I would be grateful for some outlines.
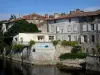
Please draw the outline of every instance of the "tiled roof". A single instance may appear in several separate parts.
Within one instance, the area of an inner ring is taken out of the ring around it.
[[[34,13],[35,14],[30,14],[22,17],[22,19],[29,20],[33,20],[34,18],[39,19],[43,19],[44,21],[45,17]]]
[[[66,15],[55,18],[50,18],[47,20],[54,20],[58,19],[71,18],[76,17],[89,16],[96,15],[100,14],[100,10],[96,10],[98,11],[88,12],[81,11],[79,12],[74,11],[72,15],[71,13]]]

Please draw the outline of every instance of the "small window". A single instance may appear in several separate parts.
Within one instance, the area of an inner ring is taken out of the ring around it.
[[[56,20],[54,20],[54,23],[56,23]]]
[[[84,37],[84,42],[87,42],[87,35],[82,36]]]
[[[92,50],[93,56],[95,53],[95,49],[93,47]]]
[[[69,19],[69,22],[71,22],[71,19]]]
[[[95,36],[93,34],[91,37],[92,42],[94,43],[95,41]]]
[[[33,49],[33,52],[35,52],[35,49]]]
[[[63,33],[63,29],[61,29],[62,34]]]
[[[71,25],[68,25],[67,27],[67,31],[70,32],[71,32]]]
[[[71,35],[68,35],[69,41],[71,41]]]
[[[22,45],[23,42],[23,38],[20,38],[21,42]]]
[[[49,40],[54,40],[54,36],[49,36]]]
[[[91,24],[91,30],[94,30],[94,24]]]
[[[14,39],[17,41],[17,38]]]
[[[38,40],[43,40],[44,38],[44,36],[38,36]]]

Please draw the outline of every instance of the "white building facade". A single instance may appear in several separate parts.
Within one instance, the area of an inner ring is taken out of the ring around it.
[[[19,44],[28,45],[31,40],[35,41],[36,42],[51,42],[52,40],[56,40],[55,35],[56,34],[43,33],[19,33],[19,34],[13,37],[13,43]]]

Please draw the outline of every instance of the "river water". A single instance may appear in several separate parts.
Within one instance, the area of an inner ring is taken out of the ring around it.
[[[92,75],[90,74],[86,74],[85,71],[63,71],[59,70],[56,66],[39,66],[28,64],[23,64],[23,65],[19,62],[15,61],[17,62],[13,62],[10,60],[0,59],[0,75]]]

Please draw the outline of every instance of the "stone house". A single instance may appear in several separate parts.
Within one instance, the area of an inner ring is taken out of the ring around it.
[[[56,39],[59,40],[75,41],[79,41],[78,40],[80,33],[80,26],[79,19],[77,16],[73,16],[76,14],[74,13],[79,13],[84,12],[78,9],[74,12],[72,11],[70,11],[70,14],[58,15],[60,14],[54,14],[54,18],[49,18],[48,21],[48,32],[53,33],[57,34],[56,35]]]
[[[42,16],[34,13],[33,14],[29,14],[30,15],[20,16],[20,18],[17,18],[17,19],[7,20],[7,21],[2,22],[2,30],[4,34],[7,30],[13,26],[13,24],[15,21],[18,21],[18,20],[26,20],[28,23],[33,23],[33,24],[36,24],[37,27],[38,27],[39,30],[41,30],[41,32],[47,32],[47,30],[46,30],[47,28],[43,28],[46,27],[46,24],[47,23],[46,20],[48,18],[48,14],[45,14],[45,16]],[[41,26],[41,25],[43,25]],[[44,26],[42,27],[42,26]]]

